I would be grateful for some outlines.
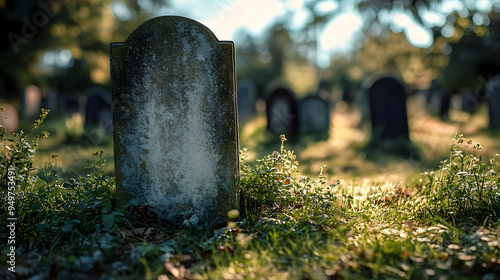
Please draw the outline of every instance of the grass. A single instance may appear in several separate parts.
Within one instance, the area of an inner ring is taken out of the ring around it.
[[[240,146],[248,148],[242,169],[242,195],[244,204],[236,218],[222,229],[213,228],[196,220],[187,220],[181,228],[172,228],[158,222],[144,208],[117,209],[114,203],[114,182],[107,175],[112,175],[111,141],[103,140],[100,147],[106,152],[94,154],[95,147],[82,148],[78,154],[88,152],[78,164],[66,159],[84,138],[69,136],[58,129],[60,120],[48,120],[46,130],[52,130],[49,139],[41,140],[34,167],[41,169],[32,171],[25,179],[39,181],[18,193],[18,203],[24,203],[22,225],[26,234],[18,236],[16,274],[7,272],[7,242],[0,242],[0,276],[3,272],[8,279],[70,279],[296,279],[497,279],[500,274],[500,234],[498,176],[498,165],[491,161],[500,150],[497,133],[484,130],[485,110],[474,116],[453,113],[454,122],[444,123],[409,108],[412,140],[422,153],[422,157],[415,158],[364,150],[368,141],[365,130],[357,128],[358,113],[337,107],[333,115],[333,127],[328,140],[300,139],[296,141],[283,141],[265,131],[265,119],[259,116],[242,129]],[[475,140],[469,148],[459,135],[454,135],[458,131]],[[1,228],[5,229],[6,213],[0,212]],[[7,240],[8,232],[0,231],[0,240]],[[473,149],[476,141],[481,143],[482,149]],[[60,152],[59,156],[53,159],[51,155]],[[52,163],[44,167],[41,162]]]

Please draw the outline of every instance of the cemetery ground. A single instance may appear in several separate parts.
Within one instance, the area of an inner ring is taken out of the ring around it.
[[[136,204],[124,210],[115,206],[111,136],[80,131],[73,118],[64,120],[49,118],[29,135],[14,143],[2,139],[1,144],[11,144],[9,151],[3,146],[2,164],[15,158],[17,169],[2,175],[2,201],[0,241],[0,274],[9,279],[345,279],[500,279],[500,200],[497,156],[500,152],[500,133],[486,130],[487,111],[483,108],[474,115],[452,111],[452,122],[445,123],[418,110],[418,101],[408,100],[409,125],[414,147],[401,154],[395,142],[376,150],[366,148],[369,137],[369,127],[359,126],[359,113],[338,104],[332,116],[329,140],[315,141],[314,135],[297,139],[291,136],[268,135],[265,117],[258,116],[240,130],[240,148],[247,148],[241,164],[241,208],[228,214],[232,220],[228,224],[208,226],[199,221],[196,216],[186,217],[182,228],[174,228],[157,220],[146,208]],[[8,227],[9,205],[17,218],[13,244],[9,243],[12,232]],[[13,180],[21,186],[13,196],[7,195],[8,180]],[[33,136],[45,130],[52,134],[46,139],[40,139],[37,153]],[[14,264],[12,259],[11,245],[15,248]]]

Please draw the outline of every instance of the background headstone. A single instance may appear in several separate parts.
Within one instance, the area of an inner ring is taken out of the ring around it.
[[[72,115],[76,113],[81,113],[82,109],[82,102],[80,97],[75,93],[73,94],[65,94],[61,95],[59,101],[60,105],[59,112],[64,115]]]
[[[57,113],[58,101],[58,90],[55,88],[51,88],[47,93],[46,97],[45,98],[45,104],[43,104],[43,108],[48,109],[49,109],[51,114],[53,114]]]
[[[244,124],[248,121],[255,116],[256,112],[257,94],[257,89],[255,84],[252,80],[248,79],[244,79],[237,82],[237,89],[238,111],[238,119],[240,126]]]
[[[124,42],[111,44],[111,65],[116,179],[118,204],[132,203],[143,206],[158,214],[159,218],[179,225],[184,218],[194,214],[202,221],[213,223],[227,220],[228,211],[239,208],[239,156],[236,108],[234,43],[219,41],[209,29],[197,22],[183,17],[165,16],[148,20],[134,30]]]
[[[432,80],[430,86],[427,90],[427,101],[426,99],[427,107],[427,112],[433,116],[437,116],[446,121],[449,120],[449,113],[451,105],[451,97],[452,95],[450,91],[442,88],[439,86],[437,80]]]
[[[471,88],[465,88],[460,91],[461,103],[461,110],[465,111],[466,112],[472,113],[476,112],[479,108],[480,103],[475,93],[475,89]]]
[[[489,128],[496,129],[500,128],[500,74],[490,79],[486,85],[485,89],[488,100],[489,118]]]
[[[318,96],[307,96],[300,100],[298,110],[299,114],[299,134],[319,134],[328,133],[330,126],[330,107],[328,102]]]
[[[0,107],[3,107],[3,113],[1,116],[0,124],[4,126],[7,133],[11,133],[13,130],[17,130],[19,126],[19,118],[18,113],[14,106],[13,106],[9,104],[0,104]]]
[[[99,87],[95,87],[88,90],[85,94],[86,98],[85,121],[85,126],[92,125],[97,125],[101,128],[106,132],[111,133],[112,131],[112,122],[111,99],[111,94],[107,91]]]
[[[40,115],[41,111],[41,93],[38,87],[34,85],[29,85],[24,91],[22,95],[21,102],[21,107],[22,117],[25,119],[32,119],[36,118]]]
[[[298,106],[295,95],[291,90],[285,87],[279,87],[272,92],[266,101],[266,106],[267,126],[270,131],[274,133],[296,134],[298,131]]]
[[[372,140],[400,139],[409,139],[409,134],[406,105],[406,96],[404,87],[399,81],[392,77],[383,77],[374,82],[368,89],[368,93],[370,109],[370,114],[372,126]]]

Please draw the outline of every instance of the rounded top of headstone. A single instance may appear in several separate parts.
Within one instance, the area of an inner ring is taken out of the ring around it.
[[[291,89],[286,86],[282,85],[278,85],[278,86],[269,87],[265,90],[266,94],[265,95],[267,100],[268,100],[277,96],[288,96],[293,99],[295,100],[296,99],[295,94]]]
[[[363,84],[363,87],[368,89],[370,88],[376,83],[380,81],[386,81],[384,82],[391,81],[395,81],[400,84],[402,84],[401,83],[400,79],[396,77],[393,73],[389,72],[385,72],[377,75],[373,75],[366,79]]]
[[[104,89],[105,88],[97,87],[91,87],[85,92],[85,96],[88,98],[95,96],[98,96],[103,98],[106,102],[111,103],[111,93]]]
[[[199,22],[185,17],[179,16],[161,16],[150,19],[146,21],[140,25],[130,33],[125,42],[134,41],[144,37],[145,34],[149,34],[154,37],[159,36],[175,36],[176,33],[187,33],[181,29],[188,28],[195,28],[198,33],[203,34],[206,40],[211,41],[217,42],[218,40],[214,33],[208,28],[204,25]]]

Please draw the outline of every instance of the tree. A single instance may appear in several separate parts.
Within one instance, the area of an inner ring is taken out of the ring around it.
[[[0,96],[14,97],[21,87],[33,83],[46,88],[55,86],[63,90],[72,91],[76,89],[83,89],[94,84],[109,86],[109,43],[115,41],[123,41],[126,35],[142,22],[151,17],[155,7],[169,5],[165,0],[151,0],[147,1],[131,0],[116,1],[106,0],[99,1],[89,0],[72,1],[62,0],[28,0],[20,1],[9,0],[0,2],[0,25],[3,27],[0,32]],[[111,7],[112,3],[118,3],[122,12],[128,12],[130,17],[120,19],[113,13]],[[149,3],[149,9],[143,9],[144,3]]]

